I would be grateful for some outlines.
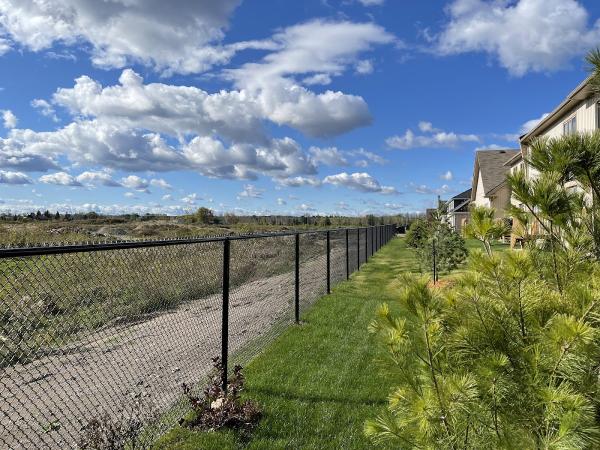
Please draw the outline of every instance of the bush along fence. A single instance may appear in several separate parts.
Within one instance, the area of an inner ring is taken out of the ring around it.
[[[182,384],[201,390],[216,355],[227,368],[246,363],[289,325],[300,321],[300,313],[337,283],[346,279],[395,235],[395,225],[370,227],[191,239],[0,249],[0,448],[62,448],[93,446],[93,436],[106,431],[147,443],[177,422],[188,410],[182,394]]]

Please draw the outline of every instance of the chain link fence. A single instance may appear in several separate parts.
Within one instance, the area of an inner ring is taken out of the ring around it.
[[[226,367],[247,363],[287,327],[300,320],[300,314],[337,283],[345,279],[394,236],[394,225],[363,228],[163,241],[154,241],[0,249],[0,448],[73,448],[81,445],[82,431],[90,422],[104,416],[127,419],[134,413],[143,423],[142,439],[147,444],[174,425],[188,410],[182,395],[182,383],[202,389],[213,357],[220,356]]]

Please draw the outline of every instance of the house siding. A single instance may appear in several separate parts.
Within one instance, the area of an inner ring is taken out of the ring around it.
[[[489,198],[485,197],[482,177],[481,175],[481,171],[479,171],[478,176],[478,181],[475,193],[474,205],[481,206],[489,207],[491,206]]]
[[[491,201],[491,206],[495,211],[495,218],[498,219],[504,218],[506,216],[505,211],[511,200],[511,192],[507,184],[502,187],[495,192]]]
[[[600,98],[597,96],[593,96],[580,102],[575,108],[561,116],[559,120],[554,125],[539,136],[544,136],[550,138],[557,138],[563,136],[563,123],[574,115],[576,116],[576,126],[578,132],[590,132],[597,129],[597,103]]]

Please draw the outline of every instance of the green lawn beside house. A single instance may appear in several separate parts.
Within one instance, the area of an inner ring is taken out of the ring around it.
[[[418,272],[418,266],[413,252],[407,248],[403,238],[395,238],[347,281],[336,286],[331,294],[320,299],[302,318],[303,323],[288,330],[245,368],[247,382],[245,396],[258,402],[265,413],[259,425],[248,437],[231,431],[197,432],[178,426],[155,443],[155,449],[363,449],[373,447],[363,434],[364,421],[375,416],[385,407],[388,390],[394,383],[378,370],[375,362],[379,349],[367,329],[380,303],[393,300],[400,288],[396,281],[400,272]],[[469,249],[481,248],[481,244],[476,241],[468,241]]]

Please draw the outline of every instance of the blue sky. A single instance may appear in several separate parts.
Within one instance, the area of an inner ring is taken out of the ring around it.
[[[0,210],[21,211],[44,209],[70,211],[182,213],[203,206],[243,214],[390,214],[420,211],[434,204],[438,194],[444,198],[469,188],[475,148],[517,148],[517,136],[552,109],[586,76],[583,54],[600,43],[600,5],[593,1],[558,0],[480,1],[305,0],[297,3],[286,0],[115,0],[109,3],[90,0],[4,0],[0,6]]]

